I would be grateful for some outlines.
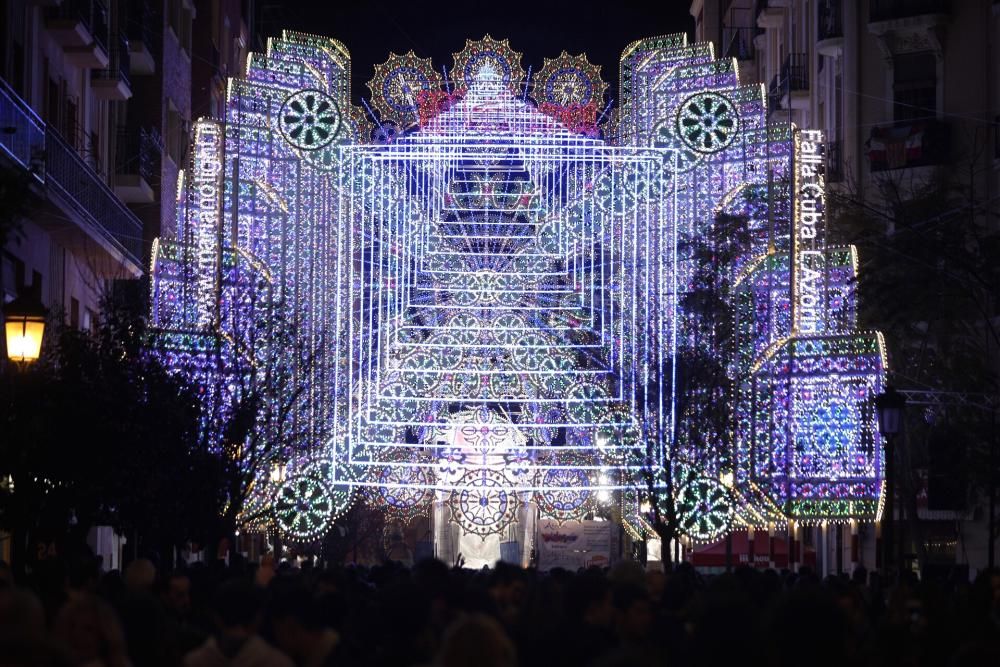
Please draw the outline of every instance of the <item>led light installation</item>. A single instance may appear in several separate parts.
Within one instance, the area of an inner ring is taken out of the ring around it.
[[[226,122],[198,121],[191,164],[180,188],[176,234],[154,246],[152,314],[159,350],[169,365],[202,386],[212,419],[224,419],[233,402],[233,355],[279,362],[292,390],[306,395],[287,419],[311,443],[303,450],[281,451],[290,473],[280,485],[261,473],[250,503],[254,513],[271,515],[289,539],[313,540],[356,501],[368,502],[400,520],[434,516],[435,531],[520,541],[526,555],[537,516],[570,522],[596,512],[613,515],[635,536],[650,531],[649,503],[673,493],[683,534],[710,541],[741,524],[877,518],[882,465],[871,403],[884,375],[884,350],[878,335],[854,332],[854,250],[826,248],[822,136],[768,121],[762,87],[739,85],[732,60],[715,60],[710,44],[688,45],[682,34],[636,42],[622,55],[619,107],[610,114],[598,68],[565,52],[530,76],[506,40],[469,40],[449,71],[411,53],[393,56],[377,69],[361,109],[350,104],[350,55],[334,40],[287,32],[250,60],[245,77],[230,81]],[[682,306],[699,270],[694,248],[722,215],[739,216],[749,228],[750,246],[727,271],[737,352],[724,360],[736,391],[725,399],[732,419],[695,439],[690,436],[701,405],[721,397],[685,378],[678,359],[701,340]],[[290,354],[288,331],[318,354]]]

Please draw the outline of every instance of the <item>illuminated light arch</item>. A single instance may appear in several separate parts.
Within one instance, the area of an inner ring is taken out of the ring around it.
[[[883,468],[871,400],[882,387],[886,362],[881,336],[856,330],[856,251],[826,246],[823,137],[811,131],[769,123],[762,88],[740,85],[731,61],[715,61],[711,46],[674,35],[635,42],[622,54],[620,106],[599,122],[538,107],[528,98],[521,58],[505,40],[468,40],[444,83],[426,58],[393,54],[371,82],[378,121],[350,103],[350,55],[331,40],[290,32],[268,43],[267,57],[252,56],[245,77],[230,81],[226,123],[196,122],[193,155],[179,186],[177,233],[154,244],[151,317],[163,361],[201,386],[211,414],[224,415],[233,398],[225,358],[247,325],[263,326],[255,358],[278,360],[306,391],[305,403],[289,419],[314,444],[305,460],[325,462],[321,476],[300,460],[290,462],[291,476],[325,498],[314,514],[262,477],[249,504],[254,512],[286,513],[287,533],[310,539],[359,496],[399,519],[438,515],[481,537],[508,530],[535,509],[563,522],[615,507],[631,535],[650,531],[641,508],[650,488],[662,496],[671,478],[690,538],[709,540],[741,523],[873,520],[878,516]],[[732,446],[708,434],[696,442],[679,435],[696,409],[678,410],[676,355],[691,338],[681,303],[697,266],[684,250],[700,240],[720,213],[748,218],[753,249],[731,269],[738,358],[722,360],[739,381]],[[588,106],[602,99],[605,85],[585,57],[564,54],[546,62],[534,79],[534,97],[542,102]],[[296,318],[303,340],[323,342],[314,366],[287,356],[287,341],[263,325],[275,316]],[[307,140],[308,112],[336,108],[339,126]],[[245,294],[252,285],[266,287],[266,295]],[[312,99],[290,114],[290,101]]]

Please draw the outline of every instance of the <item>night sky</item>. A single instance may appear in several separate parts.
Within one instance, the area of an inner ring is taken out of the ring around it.
[[[618,62],[621,53],[629,43],[640,38],[691,30],[694,24],[688,12],[690,0],[613,0],[603,3],[568,2],[564,0],[502,1],[467,0],[463,2],[346,2],[342,0],[260,0],[258,10],[260,17],[254,31],[260,36],[277,36],[283,27],[333,37],[345,43],[352,55],[352,87],[355,103],[370,94],[366,86],[373,74],[373,65],[384,61],[391,52],[403,53],[411,49],[420,57],[432,57],[436,70],[452,64],[451,54],[464,46],[466,37],[477,39],[488,33],[497,39],[508,38],[513,49],[524,54],[522,66],[538,71],[545,57],[557,57],[563,49],[572,54],[586,52],[591,61],[602,66],[602,77],[612,85],[608,95],[617,96]]]

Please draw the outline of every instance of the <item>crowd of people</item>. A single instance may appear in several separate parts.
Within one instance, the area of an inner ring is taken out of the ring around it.
[[[666,572],[625,561],[608,570],[538,572],[503,564],[479,571],[451,568],[439,561],[423,560],[410,569],[391,562],[378,567],[331,566],[219,563],[160,572],[151,560],[134,560],[123,572],[102,572],[93,558],[36,573],[28,586],[15,586],[8,567],[0,567],[0,665],[171,666],[438,666],[442,667],[724,665],[828,665],[973,666],[1000,665],[1000,573],[982,572],[974,582],[921,582],[909,577],[888,588],[862,570],[822,579],[805,567],[796,573],[739,569],[731,573],[704,577],[686,563]]]

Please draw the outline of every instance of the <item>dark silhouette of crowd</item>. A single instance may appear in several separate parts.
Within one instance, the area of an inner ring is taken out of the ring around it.
[[[982,572],[974,582],[903,580],[888,588],[863,570],[822,579],[805,567],[796,573],[743,569],[706,577],[685,563],[666,573],[625,561],[608,570],[538,572],[500,563],[494,569],[462,570],[428,559],[409,569],[392,562],[376,567],[251,564],[243,562],[202,564],[161,573],[149,559],[134,560],[123,572],[101,572],[99,561],[91,557],[34,571],[28,586],[14,586],[8,567],[0,566],[0,667],[17,665],[154,666],[437,666],[442,667],[722,665],[790,667],[794,665],[971,666],[1000,665],[1000,573]]]

